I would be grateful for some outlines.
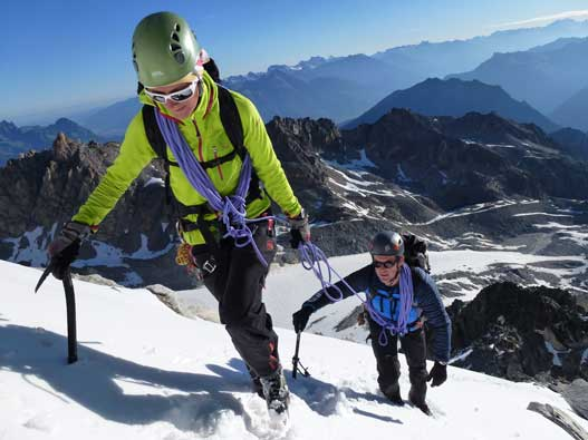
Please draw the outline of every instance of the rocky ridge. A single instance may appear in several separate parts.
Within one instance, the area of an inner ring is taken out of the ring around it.
[[[513,246],[523,252],[553,252],[557,255],[573,255],[582,251],[582,235],[588,222],[588,207],[584,195],[588,193],[588,176],[586,165],[567,156],[538,128],[517,125],[493,115],[470,115],[457,119],[428,118],[406,111],[394,110],[373,125],[363,125],[354,130],[340,131],[331,120],[276,118],[267,124],[267,130],[292,186],[313,219],[315,242],[329,255],[342,255],[364,251],[371,236],[380,229],[389,228],[406,230],[424,236],[432,249],[487,249],[502,245]],[[73,215],[95,187],[118,152],[119,144],[80,143],[59,135],[50,150],[9,161],[0,173],[0,258],[40,267],[46,263],[44,249],[56,230]],[[84,248],[80,271],[102,273],[126,285],[143,285],[161,282],[172,288],[193,286],[194,280],[174,265],[174,226],[164,202],[163,169],[156,161],[144,170]],[[509,148],[488,144],[480,127],[499,127],[506,140],[517,139]],[[538,225],[537,211],[553,216],[568,229],[549,228],[551,223]],[[278,240],[287,248],[287,233]]]
[[[475,299],[467,304],[457,299],[447,310],[452,320],[454,365],[515,381],[528,381],[532,380],[548,383],[571,382],[577,378],[588,379],[588,310],[578,304],[575,298],[564,290],[541,287],[523,288],[512,283],[505,282],[494,284],[483,289]]]

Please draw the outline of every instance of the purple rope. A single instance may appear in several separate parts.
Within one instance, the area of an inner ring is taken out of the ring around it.
[[[303,267],[307,270],[311,270],[319,280],[321,283],[322,289],[326,297],[332,302],[337,302],[343,300],[343,292],[331,282],[334,274],[344,282],[351,291],[355,293],[353,289],[339,275],[330,265],[326,256],[322,250],[312,243],[305,243],[299,245],[299,258]],[[336,296],[330,295],[328,291],[329,287],[337,292]],[[328,277],[328,281],[323,274],[325,270]]]
[[[266,266],[268,265],[255,242],[247,224],[274,218],[270,216],[252,220],[246,218],[245,199],[249,186],[252,168],[250,156],[246,155],[235,195],[222,197],[212,183],[208,175],[196,158],[174,121],[166,118],[157,110],[156,119],[161,132],[167,144],[171,149],[180,167],[191,184],[198,192],[206,198],[213,210],[221,213],[222,221],[228,231],[222,238],[230,236],[234,239],[236,247],[244,247],[251,243],[260,261]],[[372,307],[368,298],[364,299],[329,265],[326,255],[318,247],[311,243],[299,245],[300,260],[305,269],[312,270],[320,281],[324,293],[331,302],[337,302],[343,299],[343,292],[331,282],[333,273],[343,281],[344,285],[362,301],[374,321],[383,327],[379,339],[380,345],[386,345],[388,341],[386,333],[386,328],[394,334],[406,335],[408,315],[412,306],[412,278],[408,266],[403,264],[400,280],[400,310],[398,322],[395,324],[381,316]],[[334,297],[327,292],[329,287],[339,293]],[[328,280],[324,275],[325,270]]]
[[[364,303],[367,310],[373,320],[382,327],[378,340],[381,345],[387,345],[388,339],[386,329],[393,335],[398,334],[402,336],[408,333],[408,319],[413,303],[413,285],[411,271],[407,264],[403,264],[401,268],[399,289],[400,291],[400,299],[398,319],[395,323],[386,319],[376,311],[370,301]]]
[[[180,167],[190,183],[208,202],[214,211],[220,212],[222,221],[228,231],[222,238],[231,237],[235,240],[235,246],[241,248],[251,244],[254,249],[259,260],[264,266],[269,266],[253,238],[252,231],[246,224],[265,220],[265,218],[251,220],[246,218],[246,202],[245,197],[248,191],[251,178],[252,166],[249,154],[245,157],[235,195],[222,197],[212,183],[208,175],[190,148],[174,121],[165,117],[160,112],[156,110],[156,120],[166,143],[171,149]]]
[[[342,281],[345,286],[363,303],[370,316],[382,329],[379,336],[378,341],[382,346],[388,345],[388,340],[387,331],[394,335],[398,334],[402,336],[408,333],[408,319],[413,303],[413,288],[412,275],[409,267],[406,263],[401,266],[400,279],[400,296],[399,313],[397,322],[392,321],[379,314],[373,307],[370,301],[366,294],[365,299],[348,284],[341,275],[338,274],[328,262],[327,258],[322,250],[312,243],[307,243],[299,245],[299,254],[302,266],[308,270],[312,270],[321,283],[322,289],[325,296],[332,302],[337,302],[343,300],[343,291],[332,283],[333,274]],[[328,289],[335,290],[336,295],[329,294]],[[326,271],[326,278],[324,274]]]
[[[410,312],[413,306],[414,299],[413,297],[414,289],[411,270],[407,264],[402,264],[402,271],[400,275],[400,284],[399,288],[400,292],[400,310],[397,323],[397,332],[404,336],[408,331],[408,321]]]

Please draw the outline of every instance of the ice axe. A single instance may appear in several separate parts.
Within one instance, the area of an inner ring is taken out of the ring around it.
[[[297,337],[296,344],[295,353],[292,359],[292,363],[293,367],[292,370],[292,375],[293,379],[297,379],[297,374],[299,371],[305,377],[310,377],[310,373],[309,373],[307,368],[304,367],[301,363],[298,355],[299,353],[300,344],[301,332],[297,332]]]
[[[68,267],[62,280],[65,292],[66,301],[67,317],[68,343],[68,363],[70,364],[74,363],[78,360],[77,353],[77,341],[76,318],[75,295],[70,269]],[[54,268],[54,264],[51,262],[47,267],[40,278],[35,290],[36,294],[43,283]]]

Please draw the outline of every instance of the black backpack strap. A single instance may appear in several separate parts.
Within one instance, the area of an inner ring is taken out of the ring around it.
[[[142,109],[142,113],[144,126],[146,135],[152,148],[158,156],[167,162],[167,146],[156,120],[156,108],[149,105],[144,105]]]
[[[234,148],[233,151],[226,155],[219,157],[218,158],[203,162],[199,162],[203,169],[213,168],[221,165],[226,162],[233,160],[234,157],[238,154],[236,150]],[[170,165],[175,165],[172,163],[170,163]]]
[[[242,123],[239,112],[231,92],[227,89],[219,85],[218,88],[221,121],[224,129],[235,150],[243,162],[247,152],[244,143],[244,135]],[[262,194],[260,186],[260,182],[256,172],[253,169],[249,189],[246,201],[248,203],[258,198],[262,198]]]
[[[239,112],[233,97],[229,90],[219,85],[217,88],[218,89],[221,121],[224,129],[228,137],[234,148],[243,160],[245,156],[244,137],[242,123]]]
[[[149,105],[144,105],[142,109],[142,114],[145,132],[148,140],[152,148],[158,157],[163,159],[164,163],[164,168],[166,172],[165,182],[166,202],[168,206],[172,205],[173,195],[171,192],[169,167],[170,163],[167,156],[167,145],[157,123],[155,112],[158,110],[154,107]]]

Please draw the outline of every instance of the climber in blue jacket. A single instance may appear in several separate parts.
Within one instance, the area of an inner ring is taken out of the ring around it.
[[[345,282],[357,292],[367,292],[365,307],[372,345],[377,362],[378,382],[382,393],[394,404],[403,405],[399,384],[400,366],[398,359],[397,342],[399,338],[407,360],[411,385],[409,401],[424,412],[431,414],[425,399],[427,387],[426,382],[432,380],[433,387],[443,384],[447,378],[446,365],[449,359],[451,347],[451,322],[446,312],[436,285],[431,276],[423,268],[406,265],[404,240],[400,234],[386,231],[378,233],[371,242],[370,249],[372,263],[351,274],[327,289],[328,296],[322,289],[302,304],[302,308],[293,315],[294,328],[298,333],[304,330],[312,313],[331,303],[329,297],[335,297],[340,290],[344,298],[354,295]],[[435,362],[431,372],[427,374],[426,361],[426,345],[424,327],[425,319],[428,327],[433,333],[431,349]]]

